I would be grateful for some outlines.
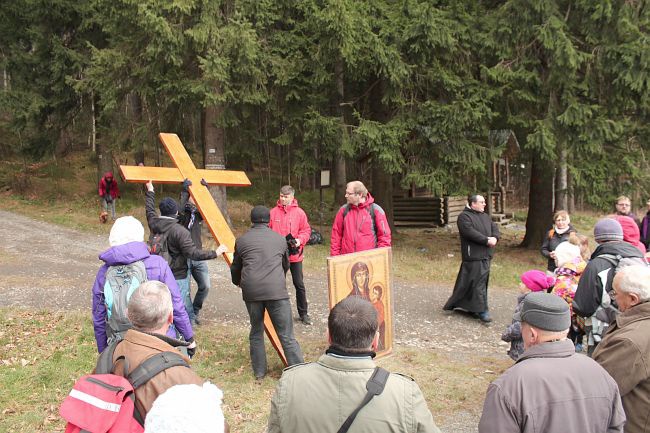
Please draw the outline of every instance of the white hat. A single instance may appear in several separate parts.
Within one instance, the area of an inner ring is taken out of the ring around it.
[[[568,241],[564,241],[559,244],[554,251],[555,251],[556,257],[555,261],[558,268],[561,267],[577,258],[581,258],[581,254],[580,247]]]
[[[111,229],[109,237],[109,243],[111,247],[122,245],[131,242],[144,242],[144,228],[141,222],[132,216],[125,216],[117,219]]]
[[[219,388],[209,382],[205,382],[202,387],[195,384],[175,385],[157,397],[146,417],[145,424],[145,433],[182,433],[186,432],[199,433],[223,433],[225,428],[224,417],[221,406],[223,394]]]

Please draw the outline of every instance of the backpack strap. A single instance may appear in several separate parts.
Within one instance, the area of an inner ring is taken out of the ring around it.
[[[122,340],[115,340],[108,345],[101,353],[98,359],[95,369],[95,374],[111,374],[114,370],[114,366],[113,357],[115,350],[117,346]]]
[[[382,393],[384,389],[390,373],[386,370],[380,367],[376,367],[374,371],[366,385],[367,392],[362,402],[349,416],[340,428],[337,433],[346,433],[355,419],[359,411],[372,400],[373,397]]]
[[[377,205],[373,202],[368,208],[366,208],[367,212],[370,214],[372,225],[372,231],[374,235],[375,239],[375,246],[377,246],[378,240],[376,225],[375,206]],[[343,219],[345,219],[346,215],[349,213],[350,209],[350,204],[346,204],[345,207],[343,214]]]
[[[172,352],[161,352],[147,359],[130,373],[127,378],[132,385],[134,389],[136,389],[146,383],[152,378],[166,369],[177,366],[181,366],[189,368],[189,366],[180,354]]]

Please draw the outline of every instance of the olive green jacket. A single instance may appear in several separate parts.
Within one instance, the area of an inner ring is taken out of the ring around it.
[[[370,357],[347,357],[325,354],[316,363],[298,364],[285,369],[272,399],[271,410],[268,426],[268,433],[336,433],[353,410],[361,403],[366,393],[366,384],[376,365]],[[375,396],[359,413],[349,429],[349,433],[375,433],[379,432],[410,433],[439,433],[420,389],[413,379],[399,374],[391,374],[383,391],[379,396]]]

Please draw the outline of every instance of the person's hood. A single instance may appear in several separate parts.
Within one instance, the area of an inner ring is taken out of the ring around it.
[[[110,248],[99,255],[99,259],[106,263],[109,266],[130,264],[136,261],[144,259],[150,255],[146,243],[142,242],[130,242],[128,243],[116,246]]]
[[[169,230],[171,226],[178,224],[178,217],[163,216],[159,216],[154,218],[152,224],[150,228],[154,233],[163,233]]]
[[[114,179],[113,173],[110,171],[108,171],[104,173],[104,178],[107,179],[109,178]]]
[[[360,209],[364,209],[368,207],[374,203],[374,199],[370,193],[368,192],[367,196],[366,201],[355,206],[356,205],[349,205],[352,207],[357,207]]]
[[[631,217],[619,215],[616,215],[614,219],[616,219],[620,224],[623,230],[624,241],[638,248],[643,252],[645,252],[645,247],[641,248],[642,245],[640,241],[640,232],[638,227],[635,221]]]
[[[290,204],[285,207],[287,208],[294,207],[298,207],[298,203],[297,199],[294,198]],[[279,199],[277,201],[277,207],[281,209],[283,209],[285,206],[284,207]]]
[[[623,257],[638,257],[643,258],[644,254],[640,250],[634,246],[624,241],[612,241],[599,244],[592,254],[591,259],[597,258],[599,256],[603,254],[621,255]]]

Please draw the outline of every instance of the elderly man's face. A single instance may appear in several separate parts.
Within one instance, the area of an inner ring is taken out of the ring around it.
[[[616,208],[619,213],[623,214],[627,214],[630,212],[631,208],[631,204],[630,200],[624,199],[620,199],[616,204]]]
[[[621,290],[620,285],[620,279],[615,277],[613,282],[614,296],[616,302],[620,311],[623,312],[636,305],[639,303],[639,299],[638,295]]]
[[[484,197],[479,195],[478,197],[477,195],[477,201],[470,204],[470,207],[474,210],[478,212],[484,212],[486,206],[486,202]]]

